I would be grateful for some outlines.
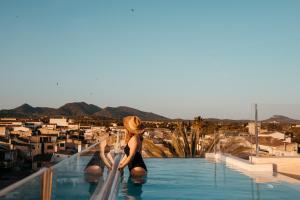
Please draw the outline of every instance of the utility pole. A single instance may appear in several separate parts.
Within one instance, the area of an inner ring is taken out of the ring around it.
[[[257,125],[258,121],[258,113],[257,104],[255,104],[255,132],[256,146],[256,156],[258,157],[259,152],[259,148],[258,143],[259,142],[258,137],[258,123]]]
[[[216,130],[214,130],[214,154],[216,154]]]

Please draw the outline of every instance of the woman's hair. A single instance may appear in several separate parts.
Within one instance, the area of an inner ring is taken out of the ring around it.
[[[131,138],[131,137],[135,135],[134,133],[130,133],[126,128],[125,131],[125,143],[127,144]]]
[[[125,132],[125,143],[127,144],[131,138],[135,135],[139,138],[140,141],[143,141],[143,135],[142,134],[138,134],[130,133],[127,129]]]

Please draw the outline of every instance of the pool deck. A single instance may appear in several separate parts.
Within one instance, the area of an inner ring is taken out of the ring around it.
[[[216,154],[212,153],[208,153],[204,156],[207,158],[215,159],[215,160],[224,162],[225,163],[228,165],[232,165],[250,172],[262,172],[266,173],[273,174],[274,170],[274,165],[271,163],[255,164],[251,163],[247,160],[241,159],[240,158],[225,154],[217,153]]]
[[[251,161],[256,164],[263,164],[270,163],[274,164],[275,168],[274,170],[277,172],[291,176],[300,178],[300,158],[299,156],[287,157],[253,157],[255,156],[249,158],[253,160]]]
[[[274,181],[279,182],[286,182],[292,184],[300,184],[300,180],[295,178],[291,176],[287,176],[286,174],[282,173],[278,173],[276,164],[269,162],[256,163],[253,158],[252,159],[252,163],[247,160],[242,159],[240,158],[225,154],[217,153],[216,154],[212,153],[206,153],[205,156],[206,159],[214,159],[215,161],[219,161],[224,163],[228,166],[242,172],[244,174],[250,177],[254,178],[257,183],[274,182]]]

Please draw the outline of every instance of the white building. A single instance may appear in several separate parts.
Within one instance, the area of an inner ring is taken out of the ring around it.
[[[276,131],[272,132],[267,132],[263,134],[260,134],[259,137],[271,137],[276,139],[281,140],[285,142],[289,143],[293,142],[291,141],[291,137],[287,136],[283,133]]]
[[[6,127],[0,127],[0,137],[4,137],[8,135],[6,135],[7,132]]]
[[[59,134],[60,132],[56,130],[45,128],[39,128],[41,129],[37,129],[40,131],[41,135],[55,135],[59,136]]]
[[[20,137],[30,137],[32,134],[32,132],[30,128],[25,127],[21,126],[22,127],[13,127],[13,129],[10,133],[13,135],[18,135]]]
[[[100,126],[102,127],[92,127],[89,129],[85,130],[84,136],[85,140],[90,140],[99,138],[105,135],[106,131],[106,127],[102,126],[104,127]]]
[[[18,119],[14,118],[0,118],[0,126],[4,126],[8,127],[15,126],[22,126],[22,122],[16,120]]]
[[[26,127],[20,126],[22,127],[13,127],[13,131],[24,131],[22,132],[30,131],[30,129]]]
[[[251,135],[255,135],[255,122],[249,122],[247,126],[248,130],[248,133]],[[258,134],[267,132],[267,131],[266,129],[262,129],[262,127],[261,122],[257,122],[257,124]]]
[[[79,124],[69,124],[68,126],[68,130],[79,130]]]
[[[247,127],[248,129],[249,134],[251,135],[255,135],[255,122],[249,122]],[[257,125],[258,132],[260,132],[261,124],[262,123],[258,122]]]
[[[41,127],[43,128],[53,130],[57,129],[56,128],[56,124],[46,124]]]
[[[48,123],[53,124],[54,124],[58,126],[59,127],[67,127],[68,126],[68,122],[66,118],[50,118],[50,122]]]

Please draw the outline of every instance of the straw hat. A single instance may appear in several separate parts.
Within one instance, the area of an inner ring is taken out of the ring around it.
[[[143,129],[142,131],[141,126],[142,123],[139,117],[135,116],[128,116],[124,118],[123,117],[123,122],[124,126],[130,133],[139,134],[143,133]]]

